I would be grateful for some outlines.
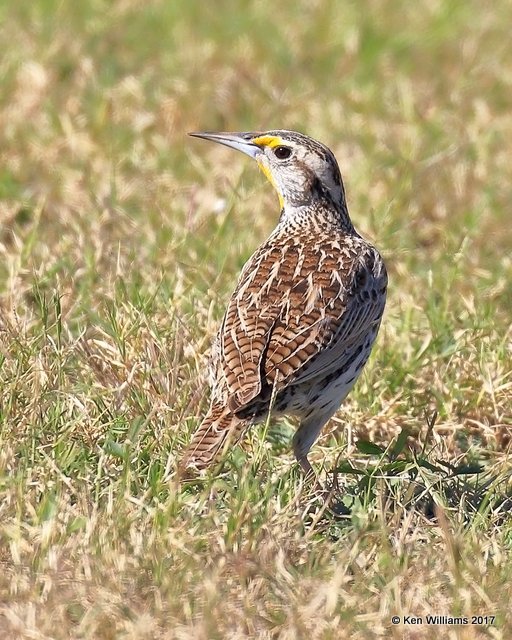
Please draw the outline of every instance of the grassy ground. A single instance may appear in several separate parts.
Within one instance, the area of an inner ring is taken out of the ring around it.
[[[0,637],[33,639],[410,638],[510,638],[512,588],[509,445],[512,433],[512,257],[512,164],[510,160],[512,89],[511,5],[507,2],[300,1],[293,3],[223,1],[81,2],[36,0],[0,6]],[[222,475],[178,492],[174,480],[175,461],[208,404],[204,374],[205,356],[240,267],[277,221],[277,200],[252,163],[241,155],[186,137],[187,130],[241,130],[295,128],[327,142],[339,157],[354,223],[383,250],[391,276],[389,301],[378,345],[361,381],[313,450],[312,460],[323,479],[334,470],[352,515],[344,520],[320,510],[295,468],[288,447],[293,425],[286,423],[252,431],[244,445],[231,452]],[[427,626],[426,614],[468,617],[467,626]],[[423,617],[423,624],[403,624],[406,615]]]

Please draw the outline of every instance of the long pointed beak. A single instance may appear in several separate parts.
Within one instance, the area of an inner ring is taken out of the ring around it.
[[[231,148],[235,149],[244,153],[252,158],[256,158],[257,155],[262,152],[261,148],[250,141],[258,134],[246,133],[232,133],[220,132],[216,133],[210,132],[192,132],[188,135],[195,137],[201,138],[222,144]]]

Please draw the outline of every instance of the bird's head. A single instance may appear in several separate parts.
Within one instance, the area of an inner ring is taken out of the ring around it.
[[[315,200],[329,200],[336,208],[345,209],[345,198],[343,185],[338,165],[333,153],[323,144],[300,133],[284,130],[274,130],[265,132],[221,133],[197,132],[189,135],[210,140],[241,151],[256,160],[261,170],[276,189],[282,209],[299,207],[311,205]]]

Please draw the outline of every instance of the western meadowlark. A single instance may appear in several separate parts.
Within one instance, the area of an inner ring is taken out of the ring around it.
[[[339,407],[353,386],[368,358],[379,329],[386,298],[387,276],[384,263],[376,248],[357,233],[349,217],[341,175],[334,155],[326,146],[300,133],[284,130],[264,132],[234,133],[193,133],[189,135],[220,143],[243,152],[256,160],[260,168],[277,191],[281,208],[278,226],[246,263],[230,300],[219,331],[213,345],[210,365],[211,405],[184,454],[180,467],[184,475],[202,471],[212,464],[226,447],[238,440],[246,428],[268,416],[296,415],[300,421],[292,443],[296,459],[306,473],[313,471],[306,456],[322,428]]]

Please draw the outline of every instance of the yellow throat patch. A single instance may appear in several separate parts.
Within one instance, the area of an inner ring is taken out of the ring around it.
[[[260,169],[265,176],[272,185],[277,193],[279,201],[280,208],[282,209],[284,205],[284,200],[282,195],[269,169],[262,162],[258,160],[258,165]]]
[[[272,136],[264,135],[252,139],[253,143],[259,146],[266,146],[272,148],[274,148],[283,144],[283,142],[281,138],[277,136]],[[284,199],[268,167],[258,160],[258,165],[261,171],[272,185],[277,193],[279,201],[280,207],[282,209],[284,205]]]

